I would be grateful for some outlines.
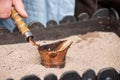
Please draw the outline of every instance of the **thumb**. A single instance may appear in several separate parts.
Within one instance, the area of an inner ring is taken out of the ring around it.
[[[15,8],[22,17],[27,17],[28,16],[24,8],[24,6],[22,0],[13,0],[13,3],[12,3]]]

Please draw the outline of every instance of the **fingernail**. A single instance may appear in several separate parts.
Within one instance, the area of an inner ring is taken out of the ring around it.
[[[25,11],[23,12],[26,17],[28,17],[27,13]]]
[[[27,17],[28,16],[25,10],[23,10],[24,17],[25,15]]]
[[[23,8],[21,11],[23,16],[26,17],[28,16],[25,10]]]

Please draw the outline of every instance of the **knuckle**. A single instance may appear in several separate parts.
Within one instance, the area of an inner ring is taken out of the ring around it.
[[[11,11],[7,10],[6,10],[2,12],[0,12],[0,18],[4,18],[2,19],[10,17],[10,15]]]
[[[7,14],[2,14],[1,13],[0,18],[4,18],[2,19],[7,18],[11,15]]]

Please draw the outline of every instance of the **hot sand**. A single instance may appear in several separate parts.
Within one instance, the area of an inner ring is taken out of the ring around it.
[[[114,67],[119,73],[120,69],[120,39],[115,33],[95,32],[91,32],[93,33],[88,33],[84,35],[75,35],[70,37],[64,38],[65,39],[74,41],[73,42],[73,43],[69,49],[66,56],[66,64],[64,68],[46,68],[40,64],[40,56],[38,52],[37,48],[32,46],[28,43],[11,44],[7,45],[0,45],[0,80],[4,80],[11,77],[16,80],[20,80],[20,78],[26,75],[34,74],[41,78],[43,80],[44,76],[50,73],[52,73],[56,74],[59,79],[60,77],[64,72],[73,70],[77,71],[81,76],[83,72],[88,69],[93,69],[97,74],[100,69],[108,67]],[[53,41],[51,40],[48,41],[48,40],[37,41],[37,43],[41,44],[41,45],[50,43],[58,41],[63,39],[58,39],[60,40]]]

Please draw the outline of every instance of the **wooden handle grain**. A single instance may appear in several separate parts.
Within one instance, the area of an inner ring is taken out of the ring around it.
[[[25,32],[30,31],[25,23],[21,17],[15,9],[13,6],[11,13],[11,17],[17,26],[22,35],[26,34],[25,33]]]

